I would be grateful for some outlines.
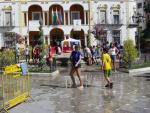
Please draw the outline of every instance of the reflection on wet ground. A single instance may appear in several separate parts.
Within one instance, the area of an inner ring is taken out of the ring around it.
[[[105,81],[102,73],[97,71],[86,71],[82,72],[83,77],[84,81],[84,86],[85,86],[83,90],[80,90],[76,88],[70,88],[70,77],[68,76],[68,72],[64,72],[60,74],[61,75],[54,79],[51,79],[51,77],[37,77],[35,76],[31,77],[31,87],[32,85],[31,98],[29,100],[24,103],[21,104],[10,110],[10,113],[150,113],[150,75],[149,73],[141,75],[135,76],[134,77],[127,74],[122,73],[118,72],[113,74],[112,78],[113,76],[114,85],[113,89],[108,89],[104,87],[105,83]],[[68,88],[66,88],[66,87],[66,82],[68,86]]]

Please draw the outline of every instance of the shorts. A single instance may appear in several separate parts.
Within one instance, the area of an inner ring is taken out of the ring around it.
[[[112,62],[113,61],[117,60],[116,59],[116,55],[111,55]]]
[[[73,69],[74,68],[81,68],[81,64],[77,64],[79,65],[76,67],[74,67],[76,66],[72,64]]]
[[[104,76],[106,77],[110,77],[111,75],[111,69],[107,70],[104,70]]]

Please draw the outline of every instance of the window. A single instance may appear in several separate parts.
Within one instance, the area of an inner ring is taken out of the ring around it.
[[[113,14],[113,24],[119,24],[119,11],[114,11]]]
[[[105,30],[102,32],[98,34],[100,34],[100,38],[101,42],[106,43],[107,41],[107,31]]]
[[[11,16],[11,12],[5,12],[5,26],[11,26],[12,25]]]
[[[137,6],[138,10],[140,8],[142,8],[142,3],[138,3]]]
[[[120,30],[114,30],[113,32],[113,36],[114,42],[116,42],[120,43]]]
[[[41,13],[39,12],[32,12],[32,20],[40,20],[41,18]]]
[[[100,23],[102,24],[106,24],[106,11],[100,11]]]
[[[71,24],[73,24],[73,20],[81,19],[80,18],[80,12],[78,11],[72,11],[71,14]]]

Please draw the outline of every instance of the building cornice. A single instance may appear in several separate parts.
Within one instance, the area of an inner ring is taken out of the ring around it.
[[[72,2],[79,2],[88,3],[89,1],[97,3],[100,2],[123,2],[121,1],[125,2],[127,1],[119,0],[57,0],[57,2],[67,3]],[[4,0],[0,2],[1,3],[7,3],[20,2],[56,2],[56,0],[18,0],[4,1]],[[128,0],[128,2],[137,2],[134,0]]]

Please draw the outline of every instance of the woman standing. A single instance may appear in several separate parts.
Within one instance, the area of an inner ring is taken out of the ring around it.
[[[79,69],[81,65],[80,64],[81,58],[81,54],[79,50],[79,48],[76,44],[75,48],[74,52],[73,50],[70,57],[71,63],[71,68],[70,75],[73,83],[72,87],[75,88],[77,87],[76,84],[74,76],[75,71],[76,72],[80,82],[80,86],[77,88],[82,89],[83,89],[83,82],[80,75],[80,70]]]
[[[109,51],[109,53],[111,57],[112,62],[114,71],[116,72],[116,55],[118,54],[119,50],[115,47],[114,43],[111,43]]]

